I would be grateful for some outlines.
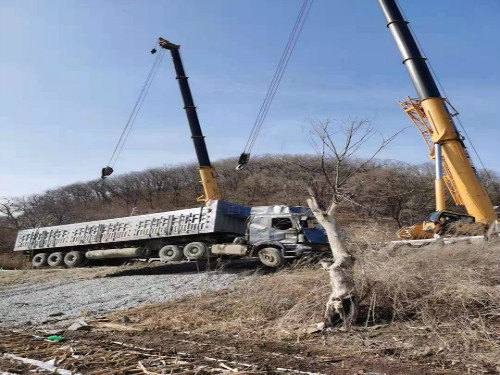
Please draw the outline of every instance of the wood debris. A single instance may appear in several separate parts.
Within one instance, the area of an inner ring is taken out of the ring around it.
[[[264,370],[250,365],[242,369],[231,366],[219,360],[215,360],[205,357],[198,357],[185,353],[165,353],[157,352],[151,349],[137,347],[118,342],[108,342],[100,341],[92,345],[88,343],[73,341],[55,343],[44,340],[33,340],[34,336],[26,333],[0,330],[1,339],[0,346],[0,353],[4,356],[19,361],[19,369],[29,367],[38,373],[44,373],[44,366],[51,369],[51,373],[68,374],[105,375],[138,375],[142,374],[151,375],[206,375],[210,374],[253,375],[269,374],[269,370]],[[20,358],[28,360],[23,362]],[[273,374],[279,373],[274,370]]]

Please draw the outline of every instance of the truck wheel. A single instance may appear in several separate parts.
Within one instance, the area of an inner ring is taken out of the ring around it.
[[[184,256],[183,252],[178,246],[174,245],[167,245],[163,247],[162,247],[159,252],[159,256],[162,262],[175,261],[180,261],[183,257]]]
[[[194,260],[195,260],[199,259],[208,255],[208,250],[207,245],[201,242],[193,242],[186,245],[183,250],[184,255],[189,259]]]
[[[76,267],[84,263],[85,257],[83,253],[78,251],[72,251],[68,253],[67,253],[65,257],[64,258],[64,263],[69,267]]]
[[[56,252],[49,255],[48,254],[47,262],[49,266],[60,266],[64,264],[64,254],[60,252]]]
[[[281,251],[275,248],[268,247],[260,250],[258,254],[260,260],[263,264],[267,266],[276,268],[284,264],[285,263],[285,259],[282,254]]]
[[[35,267],[42,267],[47,266],[48,263],[47,262],[48,254],[44,253],[37,253],[32,259],[32,265]]]

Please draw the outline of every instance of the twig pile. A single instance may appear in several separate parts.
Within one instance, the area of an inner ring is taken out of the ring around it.
[[[11,367],[13,356],[37,360],[51,364],[57,368],[53,373],[62,373],[68,369],[72,374],[101,375],[117,374],[126,375],[140,374],[155,375],[167,374],[172,375],[199,375],[212,374],[253,375],[268,374],[268,370],[259,369],[249,365],[229,365],[218,360],[204,357],[197,357],[184,353],[159,353],[147,348],[133,347],[121,343],[97,342],[93,345],[74,341],[56,343],[45,340],[33,341],[34,336],[24,333],[5,331],[0,331],[2,339],[0,343],[0,351],[5,359],[9,359],[9,363]],[[41,370],[34,365],[29,365],[30,369]],[[26,368],[26,364],[19,363],[19,368]],[[4,370],[13,371],[12,367]]]

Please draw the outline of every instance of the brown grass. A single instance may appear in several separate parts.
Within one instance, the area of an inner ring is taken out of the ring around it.
[[[464,358],[490,366],[497,365],[500,357],[499,293],[500,289],[499,244],[476,246],[460,244],[441,248],[436,246],[418,249],[399,250],[392,253],[370,249],[356,249],[357,264],[356,269],[358,290],[363,297],[359,327],[354,329],[360,336],[355,340],[350,339],[350,349],[358,351],[361,341],[365,346],[373,332],[372,325],[383,325],[388,333],[380,336],[382,342],[387,335],[387,342],[394,344],[394,337],[405,342],[405,353],[399,355],[414,359],[421,355],[425,357],[428,350],[433,353],[443,352],[449,357]],[[127,312],[127,316],[137,318],[139,326],[149,329],[163,329],[201,333],[237,334],[241,338],[253,340],[297,340],[303,337],[301,327],[321,321],[325,302],[330,290],[327,274],[316,266],[288,267],[272,275],[253,275],[243,280],[235,287],[225,291],[209,292],[196,296],[188,296],[173,302],[141,308]]]
[[[10,269],[25,269],[30,267],[31,265],[30,261],[23,255],[19,253],[9,252],[0,252],[0,268],[12,270]]]

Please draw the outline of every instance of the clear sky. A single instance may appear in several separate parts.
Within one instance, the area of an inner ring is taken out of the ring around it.
[[[303,0],[57,0],[0,0],[0,7],[0,130],[0,196],[14,196],[41,192],[47,189],[99,177],[100,170],[107,162],[136,99],[154,58],[149,52],[159,35],[179,44],[212,160],[240,155]],[[415,92],[376,1],[316,0],[253,153],[313,153],[305,132],[309,119],[372,118],[376,129],[387,136],[412,124],[396,102]],[[459,110],[466,129],[488,168],[499,170],[500,114],[500,0],[399,0],[453,105]],[[166,56],[115,169],[118,174],[151,167],[196,161],[170,57]],[[428,160],[425,146],[414,128],[410,127],[379,157],[420,164]]]

